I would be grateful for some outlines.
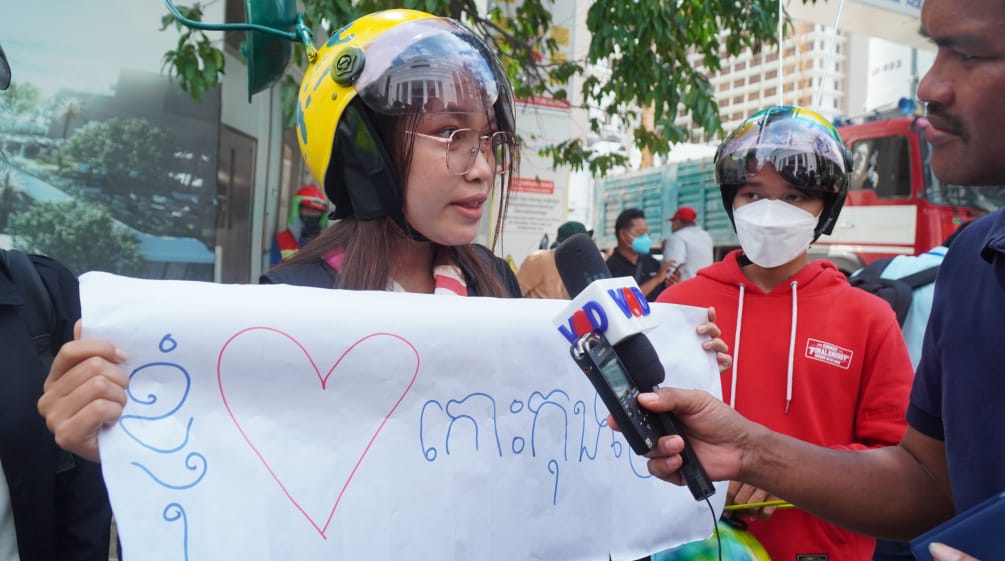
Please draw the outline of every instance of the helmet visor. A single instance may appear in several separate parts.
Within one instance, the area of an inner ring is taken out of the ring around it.
[[[451,20],[437,18],[411,21],[390,29],[367,46],[365,67],[355,84],[356,91],[371,110],[387,115],[428,112],[488,112],[499,100],[503,101],[500,108],[507,112],[513,101],[508,84],[497,59],[469,29]],[[496,119],[508,123],[508,116],[496,115]]]
[[[837,193],[841,191],[847,171],[847,151],[833,126],[815,112],[793,107],[778,107],[760,112],[747,120],[723,142],[716,153],[715,180],[719,185],[742,185],[769,163],[788,182],[799,189],[824,193]]]

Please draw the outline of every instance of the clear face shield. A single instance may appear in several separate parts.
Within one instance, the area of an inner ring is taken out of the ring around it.
[[[769,163],[789,183],[798,189],[825,194],[837,194],[843,189],[848,168],[847,151],[833,126],[815,112],[793,107],[775,107],[752,116],[723,142],[716,154],[715,179],[719,185],[742,185]]]
[[[427,19],[410,22],[393,28],[372,42],[366,50],[366,65],[354,85],[360,98],[370,110],[384,115],[395,116],[414,114],[462,114],[483,116],[493,130],[489,135],[479,130],[460,128],[444,141],[447,167],[453,174],[462,175],[469,170],[478,153],[482,152],[491,158],[497,174],[504,175],[511,172],[516,145],[512,93],[498,60],[470,30],[453,22],[440,19]]]
[[[498,60],[470,30],[439,18],[409,22],[391,29],[372,42],[366,50],[366,65],[353,86],[368,108],[379,113],[391,116],[429,112],[485,113],[499,130],[513,133],[514,123],[512,94]]]
[[[409,142],[397,135],[428,136],[432,132],[443,145],[446,170],[458,176],[468,172],[481,153],[494,168],[500,201],[505,197],[518,160],[512,92],[498,59],[470,29],[455,21],[408,10],[389,10],[361,18],[333,36],[321,53],[321,62],[305,75],[299,96],[304,117],[298,125],[299,138],[308,166],[316,177],[323,177],[325,192],[334,205],[333,218],[352,216],[364,220],[387,216],[404,226],[403,203],[408,170],[396,168],[409,160]],[[380,138],[391,133],[396,138]]]

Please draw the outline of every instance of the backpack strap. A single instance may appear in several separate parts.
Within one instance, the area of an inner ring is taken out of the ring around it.
[[[874,277],[878,278],[882,277],[883,272],[893,259],[893,257],[884,257],[872,262],[859,271],[853,276],[857,277],[870,278]]]
[[[894,311],[899,325],[902,327],[913,300],[913,289],[906,283],[898,279],[889,279],[881,276],[888,265],[892,260],[892,256],[876,260],[854,274],[848,279],[851,286],[870,292],[886,301]]]
[[[913,289],[929,284],[935,281],[940,265],[935,265],[931,267],[901,278],[899,280],[909,285]]]
[[[22,315],[33,341],[37,353],[42,359],[47,369],[51,365],[53,357],[51,340],[54,321],[54,313],[52,301],[44,281],[28,255],[21,251],[12,249],[2,252],[3,259],[14,283],[18,288],[25,300],[22,310]]]

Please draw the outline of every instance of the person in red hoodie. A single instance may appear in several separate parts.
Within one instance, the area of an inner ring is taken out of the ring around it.
[[[897,444],[906,428],[905,415],[913,373],[907,349],[892,309],[883,299],[850,286],[845,276],[829,261],[807,259],[808,247],[822,234],[830,234],[847,194],[848,152],[834,128],[817,113],[797,107],[777,106],[751,116],[719,146],[715,159],[715,174],[727,213],[733,222],[741,247],[689,280],[668,287],[656,301],[715,308],[724,341],[732,343],[732,369],[722,373],[723,400],[746,417],[776,431],[820,445],[846,449],[862,449]],[[774,561],[871,561],[875,540],[838,527],[795,508],[766,508],[731,511],[763,545]],[[729,488],[726,504],[746,504],[785,499],[734,481]]]

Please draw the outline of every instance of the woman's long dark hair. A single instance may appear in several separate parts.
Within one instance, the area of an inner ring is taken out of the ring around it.
[[[408,239],[408,234],[389,217],[367,220],[350,217],[336,221],[307,245],[276,267],[302,263],[312,263],[325,258],[334,248],[344,249],[344,258],[338,276],[336,288],[363,290],[386,290],[392,267],[389,261],[392,246]],[[416,131],[421,115],[417,113],[396,117],[382,115],[366,110],[384,146],[388,148],[399,178],[407,178],[414,151],[414,135],[401,134],[401,130]],[[474,278],[479,295],[502,297],[510,295],[492,262],[470,244],[454,247],[458,260],[463,262]],[[509,188],[518,163],[518,150],[514,150],[510,163],[511,168],[493,188],[502,188],[492,242],[493,247],[500,237],[502,225],[508,203]],[[449,248],[435,244],[441,251]]]

